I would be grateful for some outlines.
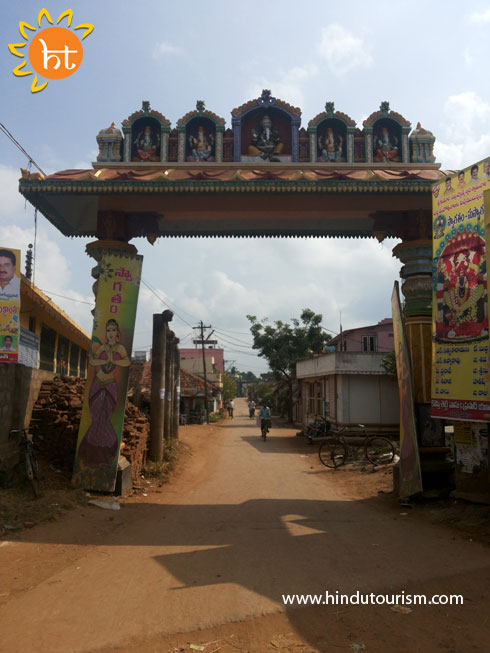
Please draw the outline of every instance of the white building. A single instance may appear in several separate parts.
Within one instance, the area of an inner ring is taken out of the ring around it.
[[[399,434],[399,400],[398,387],[396,378],[387,374],[381,366],[384,353],[344,352],[335,352],[318,355],[297,363],[296,370],[300,386],[300,397],[296,418],[304,425],[320,416],[326,418],[334,430],[340,427],[354,427],[359,423],[366,425],[369,432],[392,434]]]

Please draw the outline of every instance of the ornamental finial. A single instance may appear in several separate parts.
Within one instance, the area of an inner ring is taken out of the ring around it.
[[[150,101],[147,100],[142,102],[142,109],[145,114],[147,114],[151,112],[151,110]]]
[[[380,107],[381,112],[386,113],[388,113],[390,110],[390,106],[388,101],[382,101]]]
[[[201,100],[197,100],[196,105],[196,109],[199,113],[203,113],[205,110],[205,101]]]
[[[326,102],[325,107],[326,113],[329,114],[333,114],[335,111],[335,107],[334,102],[328,101],[330,102]]]

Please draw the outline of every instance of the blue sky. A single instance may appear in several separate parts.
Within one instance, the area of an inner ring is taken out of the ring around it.
[[[435,152],[443,167],[456,170],[490,154],[490,87],[485,77],[489,57],[490,3],[486,2],[359,2],[341,3],[307,0],[299,5],[288,0],[246,3],[145,0],[139,3],[112,0],[41,4],[28,0],[17,4],[4,2],[0,30],[3,45],[0,70],[1,98],[0,119],[45,171],[90,167],[97,153],[96,134],[114,120],[118,125],[146,99],[173,123],[194,107],[197,99],[205,99],[207,108],[230,121],[230,110],[270,87],[274,96],[301,107],[303,127],[331,100],[359,124],[385,100],[415,126],[418,121],[437,136]],[[186,240],[158,241],[153,248],[141,240],[134,242],[145,257],[143,274],[183,319],[175,318],[175,329],[187,345],[192,326],[201,319],[221,329],[223,337],[242,340],[234,346],[222,340],[222,344],[241,369],[264,370],[264,364],[243,344],[250,341],[246,313],[286,320],[297,315],[307,306],[324,315],[324,325],[337,331],[341,310],[344,329],[375,322],[389,315],[392,285],[401,264],[390,255],[393,242],[322,240],[256,240]],[[21,19],[36,26],[38,12],[44,5],[55,19],[64,9],[73,8],[75,23],[92,22],[96,29],[84,42],[83,66],[70,78],[51,82],[42,93],[30,94],[30,78],[15,78],[11,70],[19,61],[8,52],[7,43],[19,42],[18,24]],[[47,291],[91,302],[91,261],[84,252],[85,240],[64,238],[40,215],[35,283]],[[33,210],[17,193],[18,168],[27,166],[25,157],[0,133],[0,244],[24,249],[33,236]],[[141,292],[134,346],[141,349],[151,344],[151,314],[164,307],[144,286]],[[90,332],[90,306],[53,296],[54,300]]]

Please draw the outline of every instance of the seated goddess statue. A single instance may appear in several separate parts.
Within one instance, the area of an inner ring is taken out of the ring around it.
[[[341,135],[335,134],[332,128],[328,127],[325,134],[318,139],[321,160],[327,162],[337,162],[342,160],[342,155],[343,139]]]
[[[401,160],[398,147],[398,140],[396,136],[391,136],[387,128],[382,126],[376,137],[374,147],[374,162],[400,162]]]
[[[252,143],[248,148],[248,154],[252,156],[258,156],[265,161],[276,162],[280,161],[277,155],[282,152],[284,145],[281,141],[277,130],[273,128],[271,118],[266,114],[262,119],[258,130],[252,129]]]
[[[132,160],[150,162],[159,161],[159,137],[153,133],[151,125],[146,125],[143,130],[140,131],[134,141],[136,151],[136,155]]]
[[[212,154],[214,143],[214,136],[211,134],[206,135],[202,125],[198,127],[197,134],[191,134],[188,139],[191,153],[188,157],[188,161],[214,161],[214,158]]]

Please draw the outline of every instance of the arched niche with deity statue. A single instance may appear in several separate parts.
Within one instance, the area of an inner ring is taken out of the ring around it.
[[[301,110],[288,104],[283,101],[272,96],[270,90],[263,90],[260,98],[245,103],[232,111],[232,123],[234,142],[234,161],[253,162],[297,162],[299,158],[299,129],[301,122]]]
[[[123,162],[149,163],[168,161],[168,138],[170,131],[170,122],[160,113],[151,109],[150,101],[143,101],[141,110],[133,113],[122,123],[124,138]]]
[[[363,123],[364,131],[366,162],[378,164],[409,163],[410,157],[408,139],[411,123],[398,113],[390,110],[389,102],[383,101],[380,106],[380,110],[371,114]]]
[[[206,110],[204,101],[198,100],[196,104],[196,109],[187,113],[177,123],[178,145],[177,161],[182,162],[186,161],[192,163],[223,162],[223,137],[225,129],[225,120],[210,111]]]
[[[308,130],[310,161],[326,163],[354,163],[354,134],[357,124],[347,115],[335,110],[334,102],[326,102],[325,111],[319,114],[308,123]]]

